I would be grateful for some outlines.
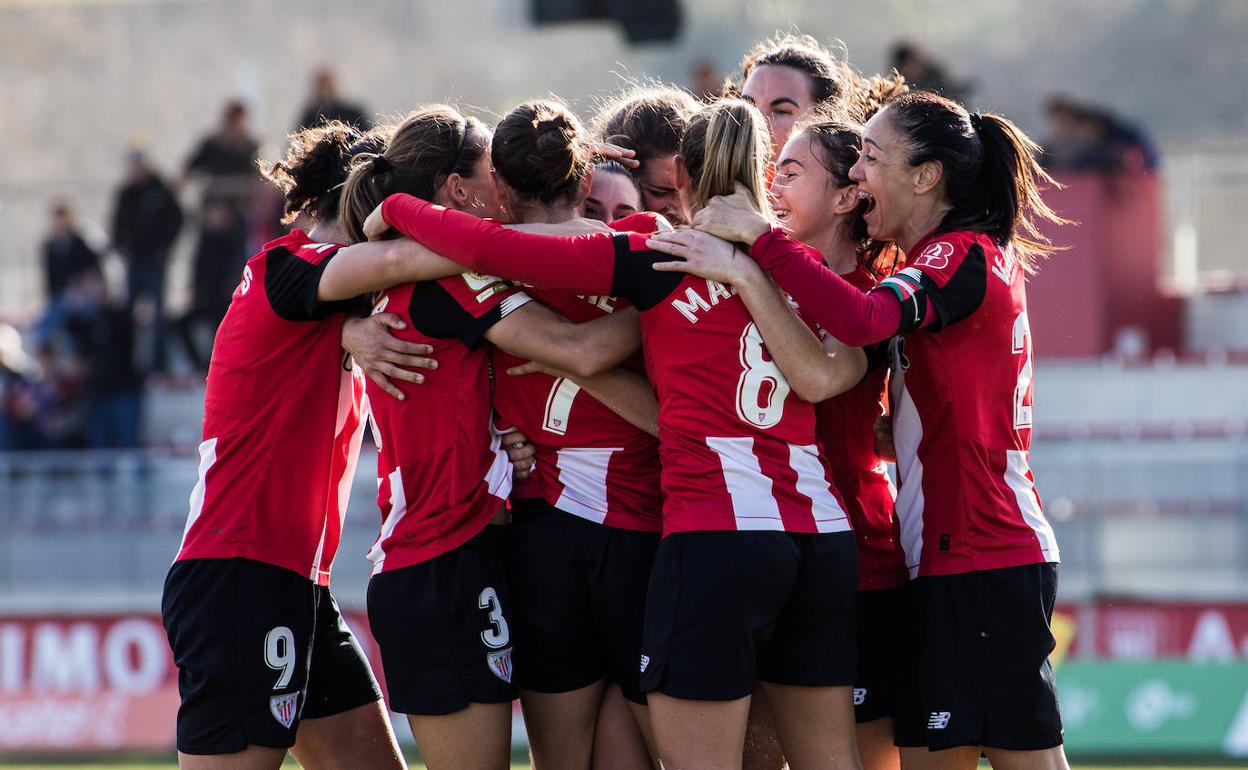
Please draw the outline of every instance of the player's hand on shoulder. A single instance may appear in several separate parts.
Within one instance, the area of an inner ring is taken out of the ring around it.
[[[390,226],[385,220],[382,214],[382,204],[379,204],[368,216],[364,222],[362,228],[365,235],[369,240],[377,240],[386,234],[389,230]]]
[[[705,207],[695,215],[692,221],[693,228],[714,235],[727,241],[747,244],[752,246],[755,241],[772,228],[772,221],[756,208],[749,192],[743,185],[737,183],[735,192],[731,195],[713,197]]]
[[[395,337],[390,330],[406,328],[406,324],[399,316],[391,313],[383,313],[364,318],[349,318],[344,325],[342,336],[342,346],[369,379],[384,391],[399,400],[404,400],[404,395],[393,381],[398,380],[419,384],[424,382],[424,376],[415,370],[437,368],[437,361],[427,357],[433,350],[430,345],[412,342]]]
[[[730,242],[701,231],[687,229],[657,234],[646,240],[647,248],[676,257],[681,261],[657,262],[653,265],[654,270],[685,272],[710,280],[731,284],[743,283],[760,270],[748,256],[741,253]]]

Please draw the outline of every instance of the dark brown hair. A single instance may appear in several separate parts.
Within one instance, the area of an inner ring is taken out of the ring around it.
[[[490,158],[499,177],[523,199],[549,204],[557,202],[579,203],[583,184],[591,172],[593,149],[578,118],[563,105],[553,101],[535,101],[522,104],[509,113],[495,128]]]
[[[406,193],[430,201],[453,172],[471,179],[478,163],[489,147],[490,133],[477,118],[465,117],[453,107],[438,104],[426,106],[410,113],[394,131],[383,151],[362,153],[354,160],[342,193],[341,206],[342,223],[351,243],[364,240],[363,223],[374,208],[393,193]]]
[[[771,156],[769,132],[760,112],[747,102],[737,99],[724,99],[705,107],[692,118],[681,142],[680,149],[690,181],[690,204],[694,212],[706,206],[712,197],[733,194],[737,183],[744,185],[750,192],[756,208],[770,216],[766,190],[767,165]]]
[[[284,193],[282,224],[291,224],[301,212],[320,222],[331,222],[337,218],[339,210],[340,187],[346,180],[353,148],[357,147],[364,135],[354,127],[338,121],[332,121],[288,135],[289,145],[284,159],[274,163],[258,162],[261,174]]]
[[[635,87],[602,107],[594,121],[595,132],[601,140],[635,151],[635,158],[644,166],[646,162],[655,158],[674,155],[679,152],[680,144],[690,119],[701,107],[695,98],[683,89],[663,84],[653,84]]]
[[[594,175],[603,174],[617,175],[626,178],[637,192],[640,200],[644,200],[644,195],[640,184],[632,173],[631,170],[615,160],[608,159],[604,160],[598,160],[593,167],[593,171]]]
[[[930,92],[918,91],[902,95],[886,104],[884,112],[908,147],[908,163],[913,166],[932,160],[941,164],[945,198],[952,206],[939,227],[945,231],[965,230],[985,233],[1001,246],[1011,245],[1027,272],[1035,272],[1034,260],[1055,250],[1036,225],[1036,218],[1058,223],[1068,223],[1047,206],[1040,193],[1041,183],[1057,185],[1035,160],[1040,147],[1008,119],[992,113],[972,114],[954,101]]]
[[[798,123],[793,130],[793,136],[805,136],[810,139],[813,156],[830,175],[832,185],[842,188],[856,183],[849,176],[849,170],[858,160],[861,153],[863,127],[841,110],[821,110],[813,113]],[[868,234],[864,213],[869,204],[865,200],[860,202],[848,218],[849,229],[847,235],[857,249],[860,264],[878,276],[890,275],[895,267],[898,251],[891,243],[871,239]]]
[[[840,98],[847,90],[847,67],[812,36],[789,33],[772,37],[757,44],[742,60],[739,82],[728,84],[725,89],[726,95],[739,95],[751,73],[759,66],[769,65],[786,66],[802,72],[811,79],[811,98],[815,104],[827,104]]]

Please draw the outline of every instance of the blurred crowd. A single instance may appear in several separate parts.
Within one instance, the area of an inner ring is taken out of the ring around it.
[[[125,176],[115,193],[106,244],[91,244],[81,233],[70,201],[54,201],[41,256],[46,292],[45,312],[24,336],[11,326],[0,324],[0,449],[128,448],[140,445],[144,390],[150,375],[206,371],[216,328],[224,316],[243,264],[262,244],[282,234],[280,194],[255,173],[259,147],[250,127],[247,105],[233,101],[223,108],[218,126],[196,143],[176,178],[166,178],[139,148],[128,153]],[[1110,174],[1122,171],[1156,169],[1157,151],[1146,133],[1107,109],[1058,94],[1044,104],[1048,126],[1042,161],[1050,171]],[[964,103],[974,103],[974,82],[956,77],[926,50],[901,41],[891,51],[890,65],[914,87],[935,91]],[[367,128],[367,109],[340,96],[333,71],[322,69],[313,74],[306,102],[293,129],[333,118]],[[185,226],[193,239],[189,304],[176,318],[166,314],[169,257]],[[698,97],[713,98],[723,86],[724,77],[714,61],[700,58],[691,68],[688,87]],[[105,263],[113,255],[125,277],[109,281]]]
[[[218,126],[195,144],[177,178],[164,176],[140,148],[127,154],[125,176],[114,193],[106,238],[97,244],[87,237],[76,220],[72,202],[60,199],[51,204],[49,228],[40,256],[46,295],[43,313],[24,334],[12,326],[0,323],[0,450],[132,448],[140,445],[144,391],[150,375],[207,371],[215,331],[227,309],[242,266],[250,254],[280,233],[281,194],[261,182],[255,169],[260,145],[250,129],[247,105],[234,101],[224,107]],[[333,72],[322,69],[313,75],[309,98],[293,128],[298,129],[325,119],[337,119],[363,126],[369,124],[364,109],[339,97]],[[189,302],[184,312],[170,318],[166,305],[170,256],[185,226],[193,239]],[[121,266],[120,276],[109,270],[110,262]]]

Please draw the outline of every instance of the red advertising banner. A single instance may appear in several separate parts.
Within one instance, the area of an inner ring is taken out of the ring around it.
[[[0,751],[168,751],[174,746],[176,713],[178,708],[177,673],[160,618],[155,612],[114,615],[30,616],[0,617],[0,747]],[[349,626],[356,632],[376,671],[380,669],[375,646],[361,614],[346,613]]]
[[[1248,603],[1175,603],[1124,601],[1103,601],[1096,603],[1091,654],[1095,657],[1119,660],[1146,661],[1167,658],[1176,658],[1199,662],[1225,662],[1248,659]]]

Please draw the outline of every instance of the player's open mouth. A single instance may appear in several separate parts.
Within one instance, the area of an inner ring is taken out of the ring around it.
[[[865,201],[866,205],[862,212],[864,216],[870,213],[875,209],[877,202],[875,198],[868,192],[860,190],[858,196],[860,201]]]

